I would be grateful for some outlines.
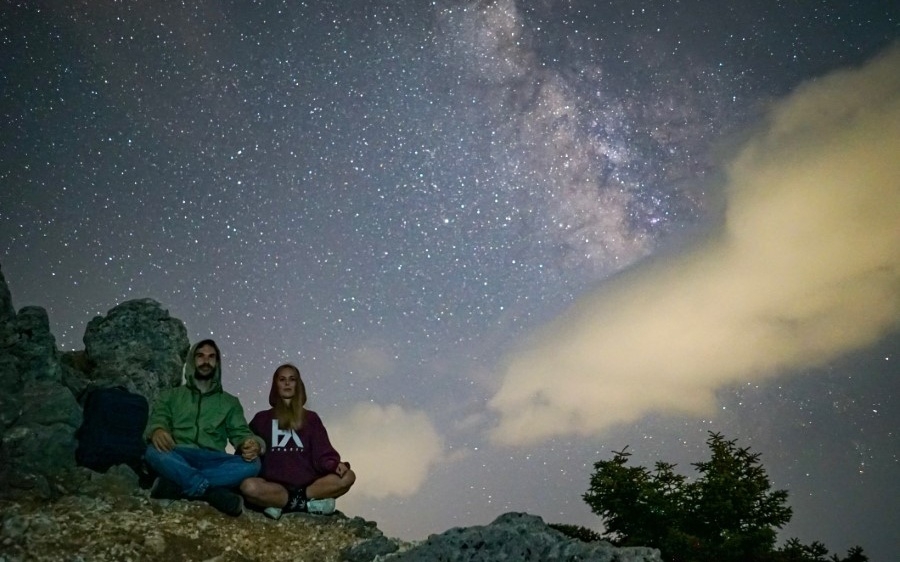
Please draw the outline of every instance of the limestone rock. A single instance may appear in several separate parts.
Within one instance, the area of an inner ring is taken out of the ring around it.
[[[77,397],[82,404],[87,391],[91,388],[92,382],[89,374],[93,371],[94,366],[89,360],[84,350],[68,351],[59,353],[59,358],[62,369],[62,383]]]
[[[539,516],[522,513],[507,513],[497,518],[490,525],[461,528],[455,528],[438,535],[433,535],[421,544],[390,557],[391,561],[411,562],[440,560],[448,562],[468,562],[502,560],[561,562],[565,561],[602,562],[662,562],[660,552],[655,549],[641,547],[617,548],[606,542],[588,543],[571,538],[545,524]]]
[[[399,547],[396,541],[382,535],[363,542],[345,550],[342,554],[342,559],[346,562],[369,562],[375,560],[381,559],[398,551]]]
[[[78,400],[90,387],[120,385],[154,400],[160,390],[180,383],[182,362],[189,346],[186,330],[182,322],[173,318],[155,301],[148,299],[129,301],[111,309],[105,317],[96,317],[89,324],[84,338],[86,351],[60,353],[51,332],[47,312],[41,307],[27,306],[15,314],[8,286],[0,273],[0,497],[17,498],[30,495],[52,500],[89,482],[94,486],[123,487],[116,478],[92,479],[91,471],[75,466],[76,432],[82,421],[82,409]],[[124,488],[133,488],[138,476],[126,471]]]
[[[53,502],[37,501],[0,501],[0,561],[56,562],[61,560],[166,562],[183,560],[200,561],[277,561],[294,560],[333,562],[341,560],[340,553],[360,540],[347,525],[348,519],[337,513],[331,516],[285,517],[278,521],[269,520],[261,513],[247,510],[240,518],[227,517],[202,502],[177,501],[165,503],[149,499],[145,491],[139,491],[124,500],[121,496],[102,495],[98,496],[70,495]]]
[[[106,316],[97,316],[89,322],[84,336],[85,354],[84,363],[90,366],[89,383],[98,386],[122,386],[145,396],[152,404],[161,389],[179,385],[184,358],[189,348],[189,342],[184,324],[170,315],[157,301],[150,299],[138,299],[124,302],[108,311]]]
[[[75,468],[74,453],[76,443],[74,434],[82,419],[81,409],[71,392],[62,385],[62,371],[54,338],[50,331],[48,315],[43,308],[31,306],[22,308],[18,313],[11,313],[12,305],[5,279],[0,275],[0,495],[11,497],[24,493],[47,497],[58,495],[59,484],[68,472]]]
[[[50,331],[49,320],[46,310],[40,307],[32,306],[22,307],[12,321],[12,327],[14,334],[14,340],[10,350],[19,361],[18,370],[25,384],[40,381],[61,382],[62,376],[62,370],[58,360],[55,338]]]
[[[2,267],[0,267],[0,324],[10,321],[15,317],[15,311],[12,302],[11,294],[2,272]]]

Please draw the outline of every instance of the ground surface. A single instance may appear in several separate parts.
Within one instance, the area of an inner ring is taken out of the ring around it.
[[[136,495],[102,498],[69,495],[55,502],[39,501],[0,501],[0,562],[29,561],[172,561],[183,560],[217,562],[260,561],[337,561],[343,549],[358,543],[373,532],[373,526],[358,518],[350,519],[339,513],[329,516],[292,515],[275,522],[256,512],[246,512],[237,519],[222,515],[204,503],[183,501],[163,502]]]

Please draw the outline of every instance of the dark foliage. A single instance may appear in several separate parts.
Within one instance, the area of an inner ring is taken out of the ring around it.
[[[828,557],[828,550],[822,543],[815,541],[808,545],[803,545],[797,538],[790,538],[782,548],[777,551],[772,559],[777,562],[868,562],[868,558],[864,553],[862,548],[858,546],[851,548],[848,552],[846,557],[842,558],[835,554]]]
[[[710,461],[692,463],[700,476],[692,482],[674,471],[675,465],[657,461],[653,470],[638,466],[628,466],[630,451],[615,452],[613,459],[595,463],[589,490],[582,496],[594,513],[602,518],[606,530],[601,537],[619,546],[648,546],[659,548],[665,560],[675,562],[863,562],[867,560],[860,547],[853,548],[843,560],[835,556],[825,558],[829,552],[818,541],[807,546],[792,538],[780,551],[775,549],[777,531],[790,520],[793,511],[787,504],[787,491],[773,489],[757,454],[736,446],[735,440],[727,440],[720,434],[711,432],[707,442],[711,455]]]

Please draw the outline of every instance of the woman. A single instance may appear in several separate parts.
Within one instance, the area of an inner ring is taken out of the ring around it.
[[[299,370],[293,364],[282,364],[275,371],[269,397],[270,409],[257,413],[249,425],[268,445],[262,459],[262,468],[258,477],[245,479],[239,488],[247,501],[264,508],[264,513],[275,520],[284,512],[301,512],[329,514],[336,508],[334,499],[347,493],[355,481],[355,475],[348,462],[342,462],[338,453],[331,444],[322,421],[315,412],[305,409],[307,395]]]

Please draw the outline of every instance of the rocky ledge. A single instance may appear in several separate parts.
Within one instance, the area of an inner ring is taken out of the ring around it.
[[[270,562],[274,560],[369,562],[467,562],[503,560],[545,562],[662,562],[658,550],[646,548],[616,548],[605,542],[586,543],[563,535],[545,524],[539,517],[521,513],[507,513],[488,525],[453,529],[415,544],[385,537],[374,523],[338,512],[329,516],[291,514],[275,522],[252,510],[237,518],[225,516],[201,502],[150,500],[143,491],[125,495],[67,495],[50,502],[40,499],[0,500],[0,562],[51,561],[90,562],[137,561]]]
[[[0,562],[35,561],[117,561],[175,561],[182,560],[220,562],[295,560],[314,561],[342,561],[342,552],[381,533],[373,526],[358,518],[351,519],[339,514],[327,517],[303,515],[292,516],[273,521],[256,512],[249,512],[238,518],[224,516],[203,503],[182,501],[162,502],[139,496],[98,498],[72,495],[53,501],[0,501],[3,528],[0,532]]]
[[[227,517],[201,502],[150,500],[146,490],[121,485],[132,480],[127,468],[117,466],[105,474],[91,476],[83,494],[68,494],[51,501],[38,497],[0,500],[0,562],[51,561],[88,562],[137,561],[270,562],[274,560],[364,562],[468,562],[501,560],[547,562],[661,562],[659,551],[647,548],[616,548],[605,542],[584,542],[567,536],[545,524],[540,517],[522,513],[505,513],[489,525],[452,529],[419,542],[406,542],[384,536],[375,523],[337,512],[329,516],[292,514],[275,521],[248,509],[240,518]]]

